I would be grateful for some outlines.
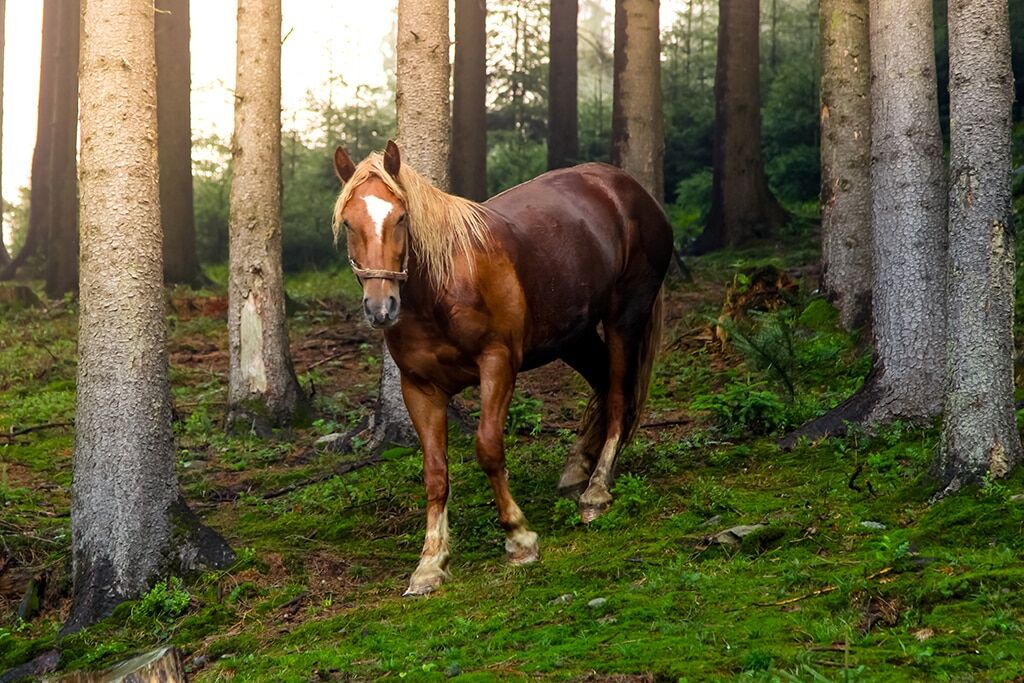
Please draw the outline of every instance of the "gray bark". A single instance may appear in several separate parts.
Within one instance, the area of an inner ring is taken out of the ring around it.
[[[578,138],[578,32],[577,28],[578,14],[578,0],[550,0],[550,60],[549,64],[547,165],[549,169],[565,167],[577,163],[579,159]]]
[[[822,54],[821,97],[821,159],[822,257],[824,289],[838,310],[840,322],[845,329],[852,330],[869,322],[872,280],[871,187],[871,138],[870,69],[867,0],[820,0],[819,11]]]
[[[453,136],[460,142],[451,151],[451,188],[453,193],[479,202],[487,198],[486,157],[486,9],[484,0],[457,0],[455,4],[455,31],[456,35],[452,119]]]
[[[779,444],[790,448],[801,436],[813,439],[845,432],[849,422],[875,426],[900,418],[921,423],[938,415],[942,407],[945,362],[947,225],[946,183],[941,132],[939,125],[931,0],[908,0],[897,7],[887,0],[869,0],[872,88],[872,211],[874,282],[872,289],[872,323],[876,354],[874,367],[860,390],[837,408],[786,436]]]
[[[168,571],[178,573],[202,566],[222,566],[231,560],[231,551],[221,539],[198,522],[179,495],[175,470],[176,451],[172,431],[164,311],[158,183],[153,5],[147,0],[101,0],[82,1],[81,108],[81,269],[78,384],[71,512],[74,604],[65,630],[76,630],[108,615],[119,602],[144,592],[153,578]]]
[[[157,89],[157,116],[160,133],[159,144],[161,219],[164,230],[164,268],[165,282],[199,284],[201,276],[196,247],[191,158],[190,98],[189,0],[157,0],[156,31]]]
[[[885,395],[869,416],[870,423],[898,418],[929,419],[941,411],[946,325],[945,293],[947,240],[946,179],[938,114],[932,0],[909,0],[897,6],[886,0],[872,0],[869,9],[872,75],[872,215],[874,246],[873,324],[881,385]]]
[[[614,60],[612,161],[636,178],[659,202],[663,201],[664,193],[663,165],[664,153],[664,125],[662,112],[660,56],[659,0],[615,0],[615,37]]]
[[[403,161],[415,169],[439,189],[447,190],[449,186],[450,121],[449,80],[449,21],[447,0],[398,0],[398,21],[396,93],[397,138]],[[388,442],[410,445],[418,443],[415,432],[401,396],[400,375],[385,343],[380,394],[373,421],[371,443],[378,445]]]
[[[1021,461],[1021,444],[1015,421],[1013,316],[1014,306],[1014,241],[1011,202],[1011,115],[1014,96],[1010,54],[1008,5],[1006,0],[973,1],[950,0],[948,7],[950,62],[950,144],[949,237],[947,383],[942,437],[935,469],[945,492],[953,492],[965,484],[980,481],[984,476],[1003,477]]]
[[[232,148],[234,174],[230,193],[229,224],[229,425],[267,435],[272,425],[288,424],[303,399],[292,365],[287,327],[281,255],[281,5],[280,0],[238,0],[235,124]]]

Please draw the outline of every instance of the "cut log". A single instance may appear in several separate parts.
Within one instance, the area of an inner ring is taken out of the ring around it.
[[[180,652],[175,647],[164,647],[123,662],[109,669],[98,672],[76,672],[57,679],[53,679],[53,683],[180,683],[188,681],[184,668]]]

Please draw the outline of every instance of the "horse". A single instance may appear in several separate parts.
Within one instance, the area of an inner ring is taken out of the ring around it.
[[[609,507],[615,458],[635,432],[645,400],[660,335],[662,312],[661,289],[673,248],[671,227],[660,205],[635,179],[614,166],[592,163],[551,171],[479,203],[444,193],[402,161],[398,145],[389,140],[383,153],[374,152],[356,166],[342,146],[334,152],[334,168],[342,186],[332,214],[335,241],[345,232],[350,267],[362,285],[362,309],[370,326],[381,330],[400,373],[402,395],[422,447],[427,504],[425,542],[405,596],[433,592],[449,577],[447,411],[451,397],[471,385],[480,387],[481,408],[475,447],[477,460],[490,481],[510,563],[523,565],[539,558],[538,538],[510,493],[502,436],[518,373],[561,359],[583,377],[593,391],[575,444],[569,451],[558,487],[577,498],[582,520],[589,524]]]

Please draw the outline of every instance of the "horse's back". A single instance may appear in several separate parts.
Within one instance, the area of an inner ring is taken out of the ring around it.
[[[549,172],[500,194],[484,203],[502,219],[494,222],[494,234],[514,263],[529,309],[526,351],[533,351],[536,364],[558,355],[560,346],[606,318],[616,302],[627,293],[641,299],[652,298],[659,289],[668,265],[672,247],[671,228],[660,205],[635,179],[619,169],[605,164],[592,163]]]

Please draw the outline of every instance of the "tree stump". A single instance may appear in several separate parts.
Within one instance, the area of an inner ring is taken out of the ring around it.
[[[53,683],[183,683],[188,680],[184,668],[180,652],[174,647],[164,647],[126,661],[106,670],[98,672],[76,672],[51,681]]]

